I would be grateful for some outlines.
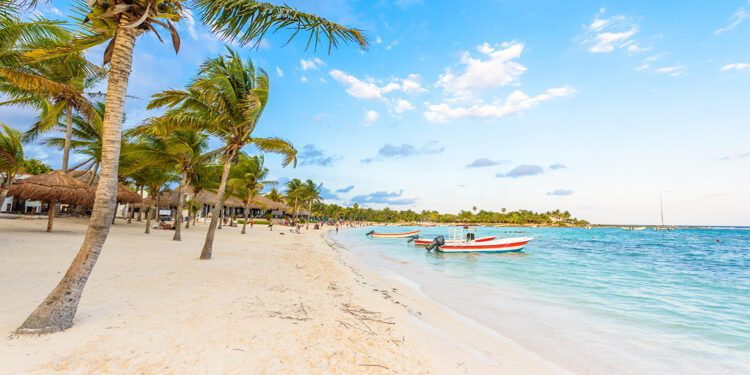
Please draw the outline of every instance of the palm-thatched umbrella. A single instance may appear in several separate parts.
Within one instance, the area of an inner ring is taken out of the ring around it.
[[[50,232],[53,226],[55,205],[58,203],[75,204],[84,204],[93,199],[93,192],[88,185],[60,171],[54,171],[43,174],[29,177],[18,181],[11,185],[7,194],[19,199],[24,200],[37,200],[49,203],[47,232]]]
[[[141,203],[143,199],[140,195],[132,190],[126,186],[122,184],[118,184],[117,199],[118,203],[125,204]]]

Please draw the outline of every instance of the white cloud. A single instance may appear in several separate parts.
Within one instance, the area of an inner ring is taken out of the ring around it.
[[[411,74],[402,79],[394,79],[386,84],[383,84],[373,79],[363,80],[340,70],[334,69],[329,72],[332,78],[347,87],[346,92],[351,96],[362,99],[382,99],[387,94],[397,91],[413,94],[426,91],[419,82],[419,76],[415,74]]]
[[[618,48],[623,48],[630,44],[626,44],[638,31],[638,27],[634,27],[622,32],[602,32],[595,35],[595,43],[588,50],[595,53],[611,52]]]
[[[275,67],[277,75],[280,78],[284,78],[284,72],[278,65]]]
[[[394,112],[398,114],[413,110],[416,108],[408,101],[403,99],[398,99],[395,104],[394,108]]]
[[[513,83],[528,69],[514,60],[520,57],[524,49],[524,44],[516,42],[507,42],[502,44],[497,48],[485,43],[476,47],[477,51],[484,56],[477,58],[472,57],[469,52],[464,52],[459,60],[464,67],[463,73],[455,73],[452,69],[448,68],[440,75],[436,85],[443,88],[450,95],[461,98],[471,97],[481,92]]]
[[[547,89],[544,93],[531,97],[519,90],[514,91],[502,100],[489,104],[479,104],[466,107],[456,107],[446,103],[430,105],[424,115],[428,121],[436,123],[444,123],[454,119],[467,118],[500,118],[529,109],[543,102],[548,101],[556,97],[561,97],[571,95],[576,92],[574,88],[565,86],[565,87]]]
[[[728,64],[721,67],[719,71],[725,72],[733,70],[738,71],[750,70],[750,63],[731,63],[733,64]]]
[[[306,76],[302,76],[300,79],[301,82],[304,83],[308,82],[308,78]]]
[[[612,52],[618,49],[623,49],[630,53],[637,53],[649,50],[650,48],[644,47],[634,39],[639,30],[638,25],[627,17],[620,15],[604,18],[605,9],[601,9],[592,22],[584,28],[585,32],[583,44],[587,46],[589,51],[593,53],[607,53]]]
[[[375,43],[378,44],[382,44],[382,38],[379,36],[377,36],[375,40]]]
[[[365,112],[365,125],[367,126],[371,125],[379,119],[379,113],[373,110],[369,110]]]
[[[726,32],[731,30],[735,28],[741,24],[750,17],[750,13],[746,12],[745,8],[739,8],[729,19],[729,23],[726,25],[714,31],[714,35],[718,35]]]
[[[671,66],[661,67],[654,70],[655,73],[667,75],[673,77],[677,77],[685,75],[687,70],[687,66],[683,65],[673,65]]]
[[[300,65],[303,71],[314,70],[316,70],[321,67],[325,65],[325,62],[320,59],[316,57],[310,60],[300,59]]]

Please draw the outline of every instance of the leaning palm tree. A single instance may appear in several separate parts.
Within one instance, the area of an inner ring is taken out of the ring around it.
[[[0,131],[0,211],[2,211],[2,205],[6,197],[8,188],[13,182],[16,176],[23,168],[24,160],[24,152],[22,142],[22,133],[6,125],[2,124]]]
[[[172,164],[179,175],[179,184],[177,190],[177,210],[175,218],[175,233],[172,240],[181,241],[181,230],[183,219],[184,191],[188,187],[190,175],[201,165],[210,162],[217,152],[205,152],[208,145],[208,137],[204,134],[196,131],[184,130],[172,131],[166,134],[154,123],[147,123],[136,129],[133,132],[143,134],[141,144],[145,147],[134,147],[130,154],[139,160],[138,168],[147,168],[153,165]],[[160,121],[157,117],[154,122]]]
[[[250,61],[244,61],[235,50],[228,49],[228,54],[207,60],[201,67],[199,74],[190,86],[184,90],[170,90],[156,94],[149,105],[149,109],[165,107],[170,108],[162,117],[164,123],[187,129],[201,129],[223,141],[221,160],[223,165],[222,177],[217,193],[217,203],[213,210],[212,217],[200,258],[210,259],[220,211],[224,203],[231,166],[244,146],[253,145],[261,151],[278,153],[284,156],[283,165],[296,164],[296,149],[288,142],[279,138],[260,138],[253,135],[268,101],[269,79],[265,72],[256,68]]]
[[[251,156],[241,153],[238,158],[237,162],[232,168],[230,172],[230,177],[227,184],[234,189],[234,194],[237,198],[241,199],[244,205],[243,210],[244,216],[244,220],[241,234],[245,234],[251,202],[265,186],[274,184],[277,182],[265,180],[268,176],[269,170],[264,167],[264,159],[262,155],[258,156]]]
[[[37,60],[48,59],[89,48],[110,41],[104,53],[104,63],[109,65],[109,74],[104,121],[102,167],[91,217],[84,241],[79,251],[60,282],[18,329],[16,333],[49,333],[63,330],[72,326],[82,292],[109,232],[111,218],[114,213],[120,149],[121,128],[125,99],[133,58],[133,50],[137,36],[146,31],[155,31],[155,26],[165,27],[170,32],[174,49],[179,50],[180,42],[179,35],[173,23],[181,20],[183,0],[92,0],[85,3],[79,2],[80,8],[89,11],[82,20],[89,28],[85,34],[66,45],[55,48],[32,51],[26,55]],[[284,28],[295,30],[293,37],[302,31],[310,35],[309,41],[316,45],[322,41],[328,41],[329,49],[342,41],[356,41],[363,49],[368,43],[359,30],[350,29],[313,15],[299,12],[287,6],[281,6],[250,0],[194,0],[204,23],[226,38],[239,38],[240,43],[245,44],[260,40],[267,32]]]

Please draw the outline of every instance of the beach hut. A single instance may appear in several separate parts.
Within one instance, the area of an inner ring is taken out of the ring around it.
[[[51,231],[53,227],[55,206],[57,203],[76,204],[85,204],[93,199],[93,190],[86,184],[60,171],[54,171],[30,177],[14,182],[9,189],[8,194],[18,199],[25,200],[37,200],[49,203],[47,232]]]

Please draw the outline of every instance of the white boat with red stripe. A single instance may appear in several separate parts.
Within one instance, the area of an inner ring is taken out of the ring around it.
[[[414,230],[414,231],[394,233],[380,233],[373,231],[368,232],[366,235],[372,236],[374,238],[404,238],[413,236],[418,234],[422,230]]]
[[[433,243],[433,240],[429,239],[422,238],[418,238],[413,241],[414,246],[418,246],[425,247]],[[484,237],[480,237],[472,241],[476,243],[485,242],[494,240],[498,237],[495,236],[488,236]],[[450,244],[454,243],[458,244],[465,243],[467,242],[463,240],[447,240],[445,244]]]
[[[479,242],[478,241],[458,242],[446,242],[442,245],[435,246],[434,249],[439,252],[446,253],[497,253],[520,252],[534,238],[530,237],[517,237],[515,238],[505,238]]]

